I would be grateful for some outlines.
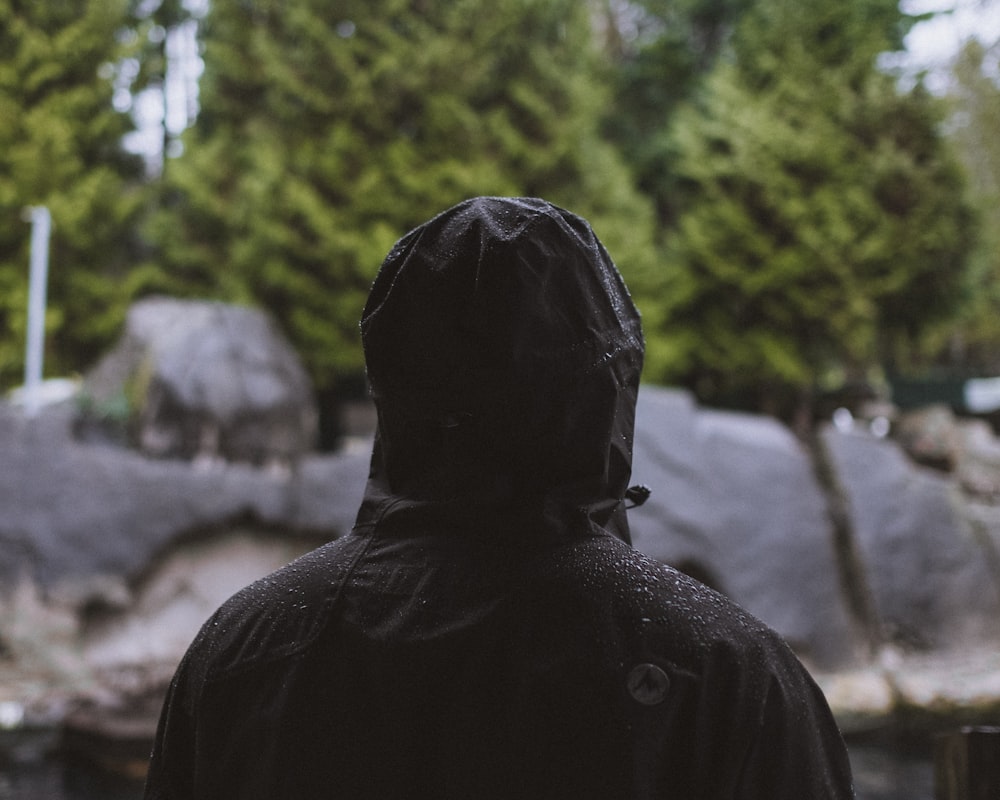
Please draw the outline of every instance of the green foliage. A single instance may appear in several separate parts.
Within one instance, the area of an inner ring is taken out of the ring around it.
[[[126,0],[94,0],[86,4],[0,0],[0,387],[9,387],[21,379],[25,332],[30,229],[23,216],[26,206],[48,205],[54,221],[50,257],[47,365],[51,373],[85,369],[119,329],[125,303],[121,282],[130,265],[135,243],[127,235],[142,205],[136,182],[142,165],[122,152],[120,139],[131,128],[130,118],[112,107],[113,81],[129,46],[115,38],[126,19]]]
[[[1000,40],[987,45],[970,39],[956,59],[952,70],[954,78],[948,97],[952,109],[950,135],[969,177],[970,197],[980,215],[980,236],[967,273],[966,296],[957,325],[939,329],[936,341],[931,342],[930,354],[954,370],[964,373],[993,375],[1000,374],[1000,260],[1000,136],[1000,82],[997,78],[997,65],[1000,58]]]
[[[962,307],[960,335],[969,359],[985,364],[1000,338],[995,309],[1000,278],[997,254],[996,85],[972,49],[957,70],[955,141],[961,146],[987,233],[969,271],[964,266],[972,231],[960,173],[942,141],[938,104],[919,87],[904,93],[874,66],[880,53],[898,47],[911,21],[892,0],[525,0],[213,0],[200,27],[205,69],[200,86],[201,114],[150,193],[120,143],[132,122],[111,103],[114,89],[165,80],[163,31],[189,18],[183,1],[94,0],[85,4],[0,1],[0,388],[21,379],[30,228],[21,215],[27,205],[48,205],[54,217],[47,362],[51,371],[83,370],[118,332],[127,302],[148,293],[214,298],[263,306],[285,327],[321,390],[357,380],[362,363],[357,324],[371,279],[394,239],[435,212],[476,193],[541,195],[588,217],[624,271],[644,316],[648,342],[647,379],[685,382],[709,401],[776,406],[835,375],[865,373],[873,364],[902,366],[954,345],[949,314]]]
[[[669,133],[670,122],[679,105],[696,93],[704,79],[728,48],[734,26],[752,4],[754,0],[640,0],[636,2],[606,2],[603,16],[606,33],[606,49],[614,67],[610,77],[615,89],[606,116],[605,129],[619,147],[634,172],[638,186],[654,201],[659,221],[669,226],[676,217],[674,173],[675,155]]]
[[[500,0],[487,4],[465,0],[383,0],[361,2],[305,0],[292,5],[274,0],[215,0],[204,24],[205,72],[201,87],[202,113],[181,158],[168,164],[164,210],[156,223],[164,270],[146,272],[147,288],[204,294],[263,305],[284,325],[320,387],[329,386],[336,376],[360,371],[362,362],[357,325],[372,277],[391,244],[408,229],[463,198],[479,194],[539,194],[589,217],[625,270],[640,274],[650,254],[649,209],[633,190],[620,158],[596,133],[604,97],[597,75],[587,8],[571,0]]]
[[[760,90],[791,72],[802,71],[808,74],[827,69],[835,69],[840,80],[855,89],[865,82],[875,68],[875,59],[883,52],[901,49],[906,34],[918,18],[900,10],[898,0],[842,0],[836,3],[825,0],[755,0],[741,20],[733,36],[734,58],[748,87]]]
[[[844,4],[760,2],[737,34],[738,62],[720,64],[707,82],[701,98],[677,114],[671,140],[677,153],[681,215],[672,237],[662,327],[652,338],[649,369],[659,378],[692,386],[704,400],[788,412],[802,395],[835,375],[864,376],[871,366],[889,363],[932,323],[953,312],[959,299],[970,235],[970,214],[963,201],[961,175],[937,129],[940,111],[922,88],[902,94],[891,79],[875,70],[874,57],[885,37],[866,46],[858,31],[871,30],[869,13],[843,16]],[[769,37],[767,21],[777,26]]]

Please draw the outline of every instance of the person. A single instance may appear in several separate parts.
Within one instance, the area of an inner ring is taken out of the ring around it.
[[[853,797],[846,748],[821,692],[780,637],[718,593],[631,549],[625,508],[643,493],[629,490],[634,410],[643,355],[641,321],[617,268],[585,220],[540,199],[475,198],[449,209],[407,234],[392,248],[375,278],[360,326],[378,422],[367,487],[352,531],[241,591],[208,620],[178,667],[163,708],[147,779],[146,798],[518,799],[833,800]]]

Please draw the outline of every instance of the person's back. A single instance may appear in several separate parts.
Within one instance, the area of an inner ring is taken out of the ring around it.
[[[678,798],[850,798],[852,794],[845,748],[820,692],[779,637],[721,596],[630,548],[625,510],[630,474],[633,415],[642,357],[640,320],[613,263],[584,221],[541,200],[478,198],[451,209],[407,235],[391,250],[375,282],[362,322],[366,361],[380,419],[368,487],[354,531],[239,593],[207,623],[176,674],[161,720],[147,786],[148,798]]]

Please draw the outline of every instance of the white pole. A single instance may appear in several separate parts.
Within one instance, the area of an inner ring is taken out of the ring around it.
[[[30,208],[30,218],[32,225],[25,371],[24,402],[27,416],[35,416],[39,410],[42,372],[48,265],[49,243],[51,228],[51,214],[44,205]]]

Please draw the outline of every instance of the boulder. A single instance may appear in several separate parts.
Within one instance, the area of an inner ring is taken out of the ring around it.
[[[638,403],[633,478],[653,489],[649,501],[629,514],[635,548],[682,570],[723,592],[781,633],[802,656],[826,670],[854,663],[866,654],[865,635],[850,618],[841,588],[841,578],[827,511],[827,499],[816,480],[808,449],[784,426],[770,417],[700,409],[686,392],[643,385]]]
[[[948,406],[941,404],[934,404],[901,414],[896,422],[893,434],[910,458],[918,463],[944,471],[950,471],[955,467],[957,454],[961,439],[960,426],[954,414]]]
[[[132,581],[179,541],[206,536],[248,521],[262,529],[280,528],[284,537],[304,537],[315,543],[331,539],[351,528],[367,474],[368,455],[356,453],[333,457],[312,454],[302,458],[294,471],[278,471],[256,468],[247,464],[218,462],[202,468],[184,461],[152,459],[130,449],[77,441],[71,432],[75,412],[71,405],[50,409],[31,419],[11,408],[0,405],[0,580],[8,583],[23,575],[43,587],[91,584],[105,575]]]
[[[967,696],[943,694],[950,656],[978,645],[995,661],[1000,613],[1000,511],[993,492],[969,488],[992,486],[1000,463],[996,439],[980,426],[961,426],[956,459],[949,472],[918,465],[898,442],[871,434],[865,427],[823,428],[815,449],[771,418],[700,408],[686,392],[646,386],[640,391],[633,477],[653,489],[649,501],[629,514],[636,548],[689,573],[733,598],[784,636],[860,725],[893,713],[900,701],[965,708]],[[32,419],[13,406],[0,405],[0,703],[23,703],[24,697],[105,687],[111,696],[142,693],[168,675],[199,624],[225,596],[292,558],[351,529],[367,476],[369,447],[301,455],[292,469],[277,471],[242,462],[156,459],[131,449],[74,438],[75,406],[65,403],[45,408]],[[858,596],[870,603],[871,615],[858,615]],[[993,691],[993,683],[978,682],[974,694]]]
[[[957,480],[935,469],[923,467],[908,458],[899,444],[860,433],[843,433],[828,429],[822,436],[845,494],[855,540],[885,640],[911,651],[942,650],[1000,638],[1000,593],[994,568],[998,558],[988,538],[974,523],[976,502],[965,496]]]
[[[307,551],[348,531],[353,523],[367,474],[368,453],[351,452],[333,456],[309,453],[292,470],[278,471],[220,461],[200,465],[178,460],[153,459],[127,448],[78,440],[71,431],[77,414],[72,404],[50,407],[30,419],[17,408],[0,403],[0,705],[24,709],[25,725],[38,725],[60,718],[75,696],[96,697],[115,705],[120,698],[160,691],[200,624],[229,594]]]
[[[313,448],[318,422],[311,383],[297,355],[269,318],[259,310],[213,302],[154,298],[139,301],[129,310],[125,331],[118,345],[86,376],[83,397],[91,411],[108,411],[125,401],[133,413],[133,438],[143,452],[156,456],[209,459],[218,457],[257,464],[294,461]]]

